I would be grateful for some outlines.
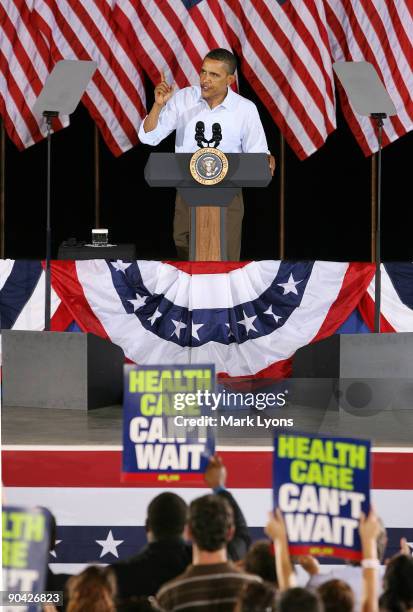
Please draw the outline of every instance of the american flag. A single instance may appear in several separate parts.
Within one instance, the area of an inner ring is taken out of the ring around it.
[[[18,148],[22,149],[40,140],[45,134],[41,119],[33,117],[31,107],[38,96],[50,71],[58,59],[95,59],[98,63],[98,70],[84,97],[85,102],[113,153],[117,156],[138,143],[137,133],[140,123],[145,114],[145,97],[141,69],[136,64],[127,42],[112,18],[112,11],[109,0],[88,0],[84,2],[57,2],[44,0],[1,0],[0,7],[1,40],[0,71],[0,109],[9,135]],[[54,130],[61,126],[60,122],[56,122]],[[68,124],[67,118],[63,118],[63,123]]]
[[[325,0],[331,48],[334,61],[367,61],[373,64],[392,99],[397,109],[397,115],[385,120],[383,135],[383,145],[389,144],[413,129],[413,8],[411,0]],[[373,122],[369,118],[356,115],[343,90],[340,90],[344,114],[358,142],[366,156],[378,150],[378,140]]]
[[[55,573],[79,573],[87,563],[111,564],[136,554],[146,542],[145,523],[147,506],[152,498],[166,489],[138,487],[120,482],[121,448],[96,446],[52,446],[46,447],[2,447],[4,495],[7,503],[22,506],[42,505],[50,509],[57,519],[57,546],[48,559]],[[411,510],[413,503],[413,454],[392,449],[372,449],[372,502],[387,529],[389,540],[386,558],[398,551],[400,539],[403,535],[413,545],[413,532],[411,520]],[[228,469],[228,486],[244,513],[253,539],[264,538],[263,528],[272,505],[271,474],[272,448],[220,447],[218,451]],[[174,491],[188,502],[210,491],[206,488],[178,488],[174,486]]]
[[[0,111],[10,138],[21,149],[41,140],[44,130],[38,118],[33,117],[31,107],[55,62],[60,59],[96,59],[99,67],[83,99],[113,153],[117,156],[136,144],[139,125],[146,111],[142,66],[154,83],[158,83],[160,70],[166,71],[166,78],[181,87],[197,83],[201,60],[209,50],[217,47],[232,48],[240,55],[243,72],[269,111],[297,155],[303,159],[321,147],[335,126],[335,105],[332,60],[368,60],[376,66],[398,110],[398,115],[385,123],[384,145],[413,129],[413,10],[408,0],[247,0],[83,0],[0,0]],[[344,112],[358,141],[367,155],[377,149],[377,140],[371,120],[357,117],[343,95]]]
[[[388,262],[381,265],[381,330],[384,332],[413,332],[413,262]],[[360,304],[360,309],[364,319],[372,331],[374,328],[374,311],[375,289],[375,279],[373,278]]]
[[[39,331],[44,330],[44,305],[45,283],[45,273],[40,261],[12,260],[1,260],[0,265],[0,329],[28,330]],[[61,302],[53,288],[51,294],[51,313],[53,317],[59,309]]]
[[[81,2],[74,0],[59,2],[52,0],[33,0],[33,16],[39,29],[50,47],[53,61],[56,62],[61,59],[94,59],[99,66],[83,97],[83,101],[99,128],[110,149],[116,156],[128,150],[138,142],[137,134],[140,123],[145,114],[145,98],[141,71],[131,57],[129,46],[112,18],[111,7],[106,0],[85,0]]]
[[[213,48],[231,48],[227,37],[225,20],[218,0],[187,1],[177,0],[116,0],[114,11],[118,23],[125,34],[139,61],[155,84],[160,81],[160,71],[164,71],[169,83],[175,82],[179,88],[198,83],[200,69],[203,57]]]
[[[141,261],[129,263],[92,260],[73,262],[54,262],[52,268],[52,285],[56,302],[53,320],[54,329],[63,331],[74,320],[81,329],[109,339],[122,348],[127,358],[140,365],[155,364],[214,363],[216,372],[233,376],[282,376],[288,373],[292,356],[300,347],[328,336],[335,332],[354,310],[364,295],[374,273],[374,264],[319,262],[284,262],[268,261],[243,264],[184,264],[179,266],[161,262]],[[30,312],[42,312],[43,294],[35,289],[42,278],[39,262],[7,261],[0,262],[0,311],[4,328],[14,329],[20,311],[26,311],[25,321],[30,325]]]
[[[32,14],[25,0],[0,0],[0,113],[4,120],[5,127],[10,138],[19,150],[23,149],[43,139],[46,134],[46,129],[43,118],[34,116],[31,109],[42,89],[53,63],[50,53],[50,49],[33,22]],[[68,124],[68,118],[63,117],[62,121],[54,121],[53,125],[55,130]]]
[[[242,70],[280,128],[290,146],[302,160],[321,147],[336,125],[334,87],[323,0],[290,0],[278,3],[272,0],[223,0],[221,4],[230,29],[232,45],[242,59]]]

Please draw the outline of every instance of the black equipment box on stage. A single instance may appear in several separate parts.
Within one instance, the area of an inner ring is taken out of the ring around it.
[[[295,381],[296,396],[304,406],[333,409],[339,409],[354,415],[371,416],[383,411],[394,411],[395,416],[406,410],[413,411],[413,333],[368,333],[364,334],[338,334],[301,348],[294,355],[292,381]]]
[[[89,333],[49,332],[2,330],[3,373],[3,406],[17,407],[86,410],[121,403],[122,397],[124,355],[121,348],[108,341]]]
[[[136,260],[136,249],[135,244],[121,244],[110,246],[90,246],[83,244],[70,244],[70,240],[69,242],[64,242],[59,246],[58,253],[58,260],[79,260],[102,259],[111,260],[134,261]]]
[[[413,333],[370,333],[365,334],[336,334],[324,340],[300,348],[295,354],[293,360],[293,376],[301,378],[333,378],[408,379],[413,379]]]

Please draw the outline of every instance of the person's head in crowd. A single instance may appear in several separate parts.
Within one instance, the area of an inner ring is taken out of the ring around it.
[[[72,577],[68,580],[67,589],[68,603],[66,608],[66,612],[115,612],[116,580],[112,571],[105,568],[94,566],[87,568],[78,575]]]
[[[49,550],[53,552],[56,546],[57,532],[57,525],[56,520],[54,515],[49,511],[50,519],[50,531],[49,546]]]
[[[325,612],[353,612],[355,601],[354,595],[352,589],[346,582],[338,579],[333,579],[319,586],[317,590],[323,602]]]
[[[232,509],[227,500],[217,495],[206,495],[192,501],[189,508],[188,531],[188,535],[192,541],[194,550],[212,553],[219,551],[226,551],[226,545],[232,538],[234,534],[234,519]]]
[[[384,592],[380,598],[380,610],[387,612],[406,612],[413,609],[413,558],[404,554],[400,554],[392,558],[387,565],[383,581]]]
[[[186,523],[188,510],[186,502],[179,496],[171,492],[163,492],[152,500],[148,506],[146,524],[147,537],[149,541],[170,539],[175,538],[182,537]]]
[[[245,585],[241,593],[234,612],[276,612],[276,600],[277,592],[275,586],[267,582],[263,582],[261,583],[252,583]]]
[[[258,575],[264,580],[276,585],[277,585],[277,580],[275,564],[274,548],[273,543],[268,540],[258,540],[251,546],[246,555],[244,561],[244,567],[247,572]]]
[[[277,612],[324,612],[322,601],[317,593],[314,593],[304,588],[296,587],[295,588],[291,588],[283,592],[280,596],[277,603]]]

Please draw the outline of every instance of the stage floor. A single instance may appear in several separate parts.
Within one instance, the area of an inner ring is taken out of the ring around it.
[[[2,406],[2,445],[27,445],[50,446],[62,445],[101,446],[122,446],[122,407],[118,405],[83,412],[75,410],[58,410]],[[413,447],[413,410],[384,410],[374,414],[351,414],[342,410],[319,410],[312,408],[289,407],[288,410],[277,410],[277,417],[287,416],[294,419],[294,427],[288,428],[289,433],[302,432],[370,439],[375,447]],[[237,427],[216,428],[216,441],[219,446],[270,446],[274,433],[287,430],[275,429]],[[237,416],[245,416],[245,411],[241,412]],[[247,413],[257,415],[257,411],[253,412]],[[261,416],[268,416],[265,411]],[[235,410],[229,414],[235,415]]]

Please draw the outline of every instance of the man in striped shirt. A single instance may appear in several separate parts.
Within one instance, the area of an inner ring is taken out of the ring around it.
[[[186,612],[207,610],[211,612],[229,612],[234,609],[238,597],[244,585],[253,582],[262,581],[259,577],[243,573],[231,562],[227,560],[227,543],[234,536],[234,521],[232,509],[225,498],[215,495],[207,495],[193,501],[190,506],[187,536],[192,540],[193,554],[193,562],[184,573],[164,585],[157,594],[157,603],[163,611],[174,611],[185,610]]]

